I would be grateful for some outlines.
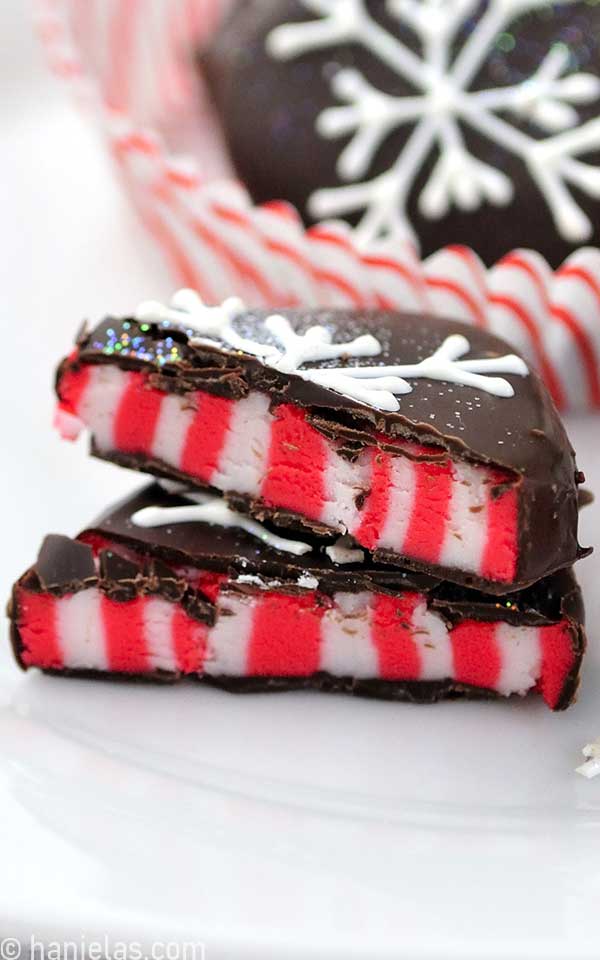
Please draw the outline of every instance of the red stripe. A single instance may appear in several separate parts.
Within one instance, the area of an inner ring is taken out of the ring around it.
[[[485,312],[481,305],[461,286],[457,283],[444,278],[426,277],[426,283],[428,287],[435,289],[440,289],[452,294],[464,304],[469,310],[472,315],[475,325],[481,326],[485,326],[486,322],[486,317]]]
[[[494,690],[499,680],[502,666],[501,654],[495,636],[497,624],[467,620],[457,625],[450,633],[454,665],[454,679],[458,682]]]
[[[356,539],[369,550],[374,550],[377,546],[381,537],[387,518],[389,508],[392,464],[392,459],[390,455],[376,448],[371,452],[371,479],[370,490],[366,498],[361,513],[359,526],[353,533]]]
[[[237,252],[230,244],[228,240],[224,241],[200,220],[195,219],[192,224],[198,235],[202,237],[229,262],[242,278],[251,282],[267,303],[277,302],[277,291],[271,286],[267,277],[247,259]],[[248,237],[254,238],[255,232],[254,226],[248,218],[234,210],[215,203],[211,208],[219,218],[234,225],[244,231]]]
[[[212,206],[213,210],[218,217],[226,221],[249,231],[254,228],[250,219],[239,211],[215,202]]]
[[[90,546],[96,558],[101,551],[107,549],[119,555],[126,555],[128,552],[132,558],[136,556],[133,551],[129,551],[120,544],[118,544],[102,534],[88,531],[84,531],[82,534],[78,535],[77,540]]]
[[[149,672],[149,665],[145,637],[144,610],[146,599],[142,597],[126,602],[118,602],[102,594],[101,605],[101,613],[105,634],[105,639],[108,667],[109,671],[122,673],[141,674]]]
[[[472,279],[478,288],[481,294],[485,297],[487,293],[487,289],[485,279],[485,272],[478,258],[471,248],[460,244],[450,244],[444,250],[453,254],[461,258],[469,270]]]
[[[159,215],[144,208],[141,212],[147,228],[154,236],[159,244],[165,251],[175,273],[183,284],[188,287],[200,291],[207,302],[215,302],[219,299],[211,288],[206,282],[204,276],[199,273],[195,264],[173,232]]]
[[[327,441],[306,422],[306,414],[303,409],[284,403],[276,408],[272,427],[268,463],[260,494],[267,504],[286,508],[314,520],[320,519],[325,497],[325,471],[327,463]]]
[[[312,273],[312,269],[310,263],[293,248],[281,241],[270,238],[265,238],[264,242],[267,249],[289,260],[304,270],[308,274]]]
[[[55,598],[46,594],[34,593],[19,589],[17,593],[17,621],[20,638],[24,649],[21,654],[23,663],[28,666],[36,666],[42,669],[62,669],[63,659],[57,635],[57,615]]]
[[[187,431],[180,466],[181,470],[205,482],[210,482],[212,475],[217,468],[233,412],[235,401],[198,391],[195,395],[197,411]]]
[[[201,186],[202,182],[201,178],[195,173],[184,171],[170,165],[166,165],[165,173],[170,184],[188,190],[192,190]]]
[[[320,659],[321,620],[325,608],[315,604],[315,593],[311,592],[305,596],[295,597],[272,593],[264,594],[259,598],[254,612],[252,631],[247,654],[247,674],[267,676],[308,676],[318,671]]]
[[[310,239],[314,239],[337,247],[347,252],[354,253],[354,249],[346,237],[330,231],[323,227],[316,225],[307,230],[307,235]]]
[[[413,635],[412,620],[416,606],[421,598],[418,593],[406,593],[398,598],[380,594],[374,596],[371,631],[372,639],[377,651],[379,666],[379,675],[382,679],[393,680],[418,680],[421,673],[421,656]]]
[[[559,270],[557,274],[557,278],[573,278],[579,280],[589,288],[596,300],[600,311],[600,284],[594,275],[588,270],[580,266],[564,264]],[[598,393],[598,368],[600,364],[600,357],[596,357],[592,340],[581,329],[580,333],[584,341],[580,346],[580,350],[594,358],[594,362],[592,366],[592,395],[597,397]],[[594,405],[598,405],[596,400]],[[559,316],[559,319],[565,319]]]
[[[326,271],[313,266],[314,277],[319,281],[335,288],[344,294],[357,306],[365,306],[365,296],[338,272]],[[356,251],[348,239],[335,233],[329,231],[319,226],[314,226],[307,231],[306,236],[311,242],[322,242],[336,247],[349,254],[356,265],[358,260]]]
[[[185,25],[180,4],[173,4],[166,24],[161,24],[161,34],[166,37],[167,54],[163,54],[165,61],[161,69],[156,71],[164,97],[165,103],[161,105],[163,109],[169,110],[182,105],[190,95],[192,91],[193,79],[187,66],[187,58],[180,56],[190,38],[185,31]]]
[[[398,275],[411,287],[419,297],[422,304],[426,306],[426,296],[423,286],[423,282],[420,276],[410,269],[397,261],[381,256],[376,256],[363,256],[362,260],[364,264],[370,267],[389,271]]]
[[[117,159],[122,163],[122,156],[131,153],[142,153],[148,156],[153,156],[158,157],[160,154],[160,148],[157,140],[153,137],[142,131],[128,131],[124,134],[116,137],[111,141],[111,147]]]
[[[481,576],[491,580],[509,582],[515,581],[518,562],[518,495],[515,485],[495,498],[493,494],[493,486],[506,482],[506,476],[498,471],[490,471],[490,486],[487,505],[487,539],[481,566]]]
[[[117,409],[114,420],[114,441],[116,449],[129,453],[150,454],[164,393],[148,386],[147,375],[136,372],[128,374],[128,382]]]
[[[294,249],[281,241],[268,238],[264,238],[264,243],[267,250],[289,260],[306,274],[308,282],[311,283],[313,278],[314,272],[311,264]],[[301,304],[299,299],[296,295],[287,294],[283,296],[283,305],[292,307]]]
[[[384,310],[387,311],[392,310],[397,306],[393,301],[379,293],[375,293],[375,307],[380,310]]]
[[[133,50],[136,33],[136,22],[140,7],[139,0],[121,0],[115,9],[110,26],[110,66],[107,77],[105,96],[105,102],[111,109],[126,110],[129,102],[130,94],[130,87],[134,61]]]
[[[195,219],[192,222],[192,228],[199,238],[228,263],[243,281],[249,281],[256,289],[265,302],[270,303],[277,301],[277,295],[259,271],[247,260],[240,255],[227,243],[220,239],[219,235],[210,229],[201,220]]]
[[[171,626],[173,647],[178,670],[185,674],[197,674],[202,672],[206,649],[208,626],[190,617],[181,607],[177,606],[174,610]]]
[[[573,649],[573,639],[567,623],[563,622],[554,626],[543,627],[539,628],[539,633],[542,655],[541,676],[537,687],[547,704],[553,709],[557,706],[566,681],[575,663],[575,653]]]
[[[405,538],[403,552],[406,556],[430,563],[438,563],[444,542],[452,495],[453,471],[450,460],[443,463],[414,462],[415,492],[412,511]]]
[[[570,332],[575,342],[587,375],[588,385],[588,394],[591,403],[595,408],[600,408],[600,357],[597,356],[591,339],[572,313],[565,307],[553,305],[551,309],[552,316],[564,324]]]
[[[600,308],[600,284],[594,275],[588,270],[579,266],[565,264],[557,271],[557,278],[575,278],[580,280],[589,287],[598,302]]]
[[[489,298],[489,304],[503,307],[508,310],[516,317],[526,330],[535,353],[536,365],[548,388],[557,407],[562,410],[565,405],[565,397],[562,387],[553,367],[546,354],[542,336],[534,320],[527,311],[518,301],[511,297],[498,294],[491,294]]]
[[[82,398],[89,383],[91,375],[91,365],[85,365],[77,369],[67,368],[60,378],[57,389],[61,408],[72,415],[78,415]]]
[[[273,201],[268,201],[260,205],[261,209],[271,212],[301,227],[302,222],[295,208],[288,201],[275,200]]]
[[[202,571],[193,582],[194,589],[198,590],[205,597],[213,604],[215,605],[222,585],[228,581],[229,577],[225,574],[220,574],[207,571]]]
[[[356,306],[360,307],[365,305],[365,297],[352,286],[351,284],[338,274],[320,269],[314,268],[313,273],[316,280],[320,283],[333,287],[345,295]]]
[[[550,302],[547,289],[543,279],[540,273],[527,259],[515,252],[505,256],[500,262],[498,266],[503,268],[508,267],[520,270],[527,275],[535,287],[545,310],[549,310]]]
[[[502,266],[510,266],[520,269],[528,275],[535,285],[544,307],[553,317],[563,323],[571,332],[575,340],[588,374],[592,401],[595,406],[600,406],[600,381],[598,373],[598,359],[595,353],[593,344],[587,333],[580,325],[574,316],[567,308],[551,304],[545,287],[541,278],[536,270],[525,260],[516,254],[511,254],[502,261]],[[600,298],[600,288],[592,275],[583,269],[572,266],[562,266],[555,277],[573,277],[581,280],[589,286],[596,298]],[[541,337],[538,333],[538,339],[541,344]]]

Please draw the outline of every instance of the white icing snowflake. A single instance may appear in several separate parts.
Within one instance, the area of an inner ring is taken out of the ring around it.
[[[337,174],[350,185],[317,190],[309,200],[310,213],[319,219],[364,211],[356,233],[363,242],[388,235],[415,237],[406,210],[414,184],[428,156],[436,149],[439,157],[417,201],[422,215],[433,220],[445,217],[452,205],[469,212],[487,203],[505,206],[515,199],[515,185],[503,171],[472,156],[460,128],[468,127],[522,160],[546,202],[562,237],[574,243],[591,239],[594,226],[572,195],[571,188],[600,200],[600,169],[576,158],[600,147],[600,116],[582,125],[576,106],[600,100],[600,78],[586,72],[569,72],[571,52],[563,42],[553,45],[533,75],[521,83],[490,89],[469,89],[499,36],[521,15],[552,6],[547,0],[491,0],[458,52],[453,55],[458,34],[478,11],[482,0],[380,0],[388,13],[410,27],[420,43],[420,56],[371,17],[363,0],[300,0],[319,19],[281,25],[268,34],[267,47],[272,56],[287,60],[307,52],[347,43],[359,44],[419,91],[415,96],[392,96],[373,87],[357,69],[342,69],[331,79],[332,92],[347,105],[325,109],[317,119],[317,131],[326,139],[352,136],[338,158]],[[392,168],[371,180],[367,179],[376,153],[388,134],[409,123],[413,128]],[[528,121],[547,136],[535,138],[510,123],[508,117]]]
[[[278,536],[257,521],[230,508],[223,497],[188,489],[185,484],[161,479],[159,484],[169,493],[174,494],[192,502],[188,505],[170,507],[144,507],[131,516],[131,522],[135,525],[146,528],[199,522],[229,528],[240,528],[273,549],[299,556],[312,552],[312,546],[307,543]]]
[[[288,319],[280,315],[269,315],[262,325],[276,343],[269,345],[257,340],[242,337],[234,327],[234,321],[247,312],[244,303],[237,298],[230,298],[216,306],[206,306],[197,292],[184,288],[175,294],[168,306],[156,301],[147,301],[140,304],[135,313],[137,319],[162,325],[175,323],[186,328],[191,344],[215,344],[220,342],[236,350],[258,358],[261,362],[283,373],[292,374],[380,410],[394,412],[401,408],[396,396],[411,393],[413,388],[408,379],[427,379],[474,387],[498,397],[514,397],[514,386],[504,378],[491,376],[495,373],[508,373],[523,377],[528,376],[529,370],[523,359],[513,354],[497,357],[459,359],[470,352],[470,343],[464,336],[455,334],[447,337],[434,353],[420,362],[388,366],[382,365],[333,366],[325,368],[305,368],[306,363],[342,359],[372,357],[382,353],[382,345],[372,334],[364,334],[350,341],[333,342],[332,330],[317,324],[300,334],[296,333]]]

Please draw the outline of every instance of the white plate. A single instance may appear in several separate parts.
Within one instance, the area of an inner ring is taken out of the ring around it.
[[[10,660],[4,634],[0,657],[0,937],[66,940],[205,941],[207,960],[345,958],[426,960],[597,960],[600,950],[596,922],[600,897],[600,780],[587,782],[573,774],[582,744],[600,733],[600,688],[598,559],[580,565],[588,602],[591,649],[580,702],[565,715],[554,715],[534,699],[521,704],[442,704],[430,709],[309,694],[238,697],[193,685],[174,688],[112,685],[20,674]],[[141,298],[167,296],[170,286],[118,195],[97,145],[54,82],[47,79],[23,16],[24,4],[0,3],[0,26],[7,55],[0,66],[2,142],[0,184],[11,184],[3,208],[4,305],[0,325],[3,363],[0,410],[15,413],[2,434],[0,592],[33,560],[42,534],[51,529],[73,534],[110,500],[136,484],[126,473],[87,459],[82,450],[62,444],[50,433],[50,372],[58,354],[67,348],[81,315],[129,308]],[[600,421],[581,421],[571,429],[584,468],[600,491]],[[600,508],[586,510],[582,540],[600,542]],[[14,362],[19,351],[29,359],[23,367]]]
[[[600,893],[600,782],[587,782],[573,773],[581,744],[600,731],[598,656],[589,656],[581,701],[566,715],[554,715],[535,698],[522,703],[449,703],[427,708],[306,693],[236,696],[194,685],[166,688],[63,680],[3,671],[0,731],[0,929],[29,935],[35,915],[37,936],[129,938],[205,942],[208,958],[366,957],[462,958],[598,958],[596,918]],[[599,611],[591,561],[584,567],[592,625]]]

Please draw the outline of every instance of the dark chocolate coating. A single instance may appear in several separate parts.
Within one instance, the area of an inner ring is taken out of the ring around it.
[[[272,549],[242,530],[203,523],[171,523],[156,527],[143,527],[133,523],[131,519],[136,512],[150,506],[166,507],[184,504],[184,499],[167,493],[156,483],[123,500],[104,514],[81,535],[97,534],[124,544],[139,554],[160,560],[167,566],[184,565],[226,574],[233,578],[245,574],[260,576],[265,581],[276,580],[286,589],[296,591],[298,577],[307,573],[319,579],[319,589],[322,593],[377,591],[389,593],[411,590],[427,594],[429,605],[451,622],[472,618],[480,620],[502,620],[516,624],[539,625],[558,622],[564,615],[583,623],[583,609],[580,593],[571,570],[563,570],[523,591],[515,592],[500,599],[421,573],[367,560],[360,564],[337,565],[328,557],[320,540],[313,540],[313,552],[299,556]]]
[[[418,379],[412,381],[413,393],[401,397],[398,413],[386,413],[293,375],[281,374],[247,355],[189,341],[185,331],[153,325],[143,332],[136,321],[110,318],[80,339],[78,356],[63,361],[57,373],[57,393],[63,373],[83,363],[113,363],[123,368],[148,371],[151,384],[163,390],[184,394],[199,390],[237,399],[254,389],[267,393],[274,405],[285,401],[305,407],[312,425],[328,437],[342,440],[345,453],[352,460],[364,445],[375,442],[374,435],[410,439],[438,449],[430,458],[454,457],[499,468],[513,473],[519,496],[519,564],[514,584],[492,583],[452,569],[438,568],[437,575],[500,594],[526,586],[560,568],[571,565],[586,552],[577,545],[578,483],[582,482],[566,433],[546,388],[533,370],[525,377],[506,375],[516,391],[513,398],[500,398],[474,388]],[[417,362],[432,354],[450,334],[462,334],[469,340],[471,357],[501,356],[512,351],[506,343],[486,331],[431,317],[371,311],[303,310],[284,313],[298,332],[320,323],[331,329],[336,340],[348,340],[370,331],[383,343],[383,354],[369,362],[388,364]],[[165,463],[119,453],[93,451],[100,456],[146,472],[182,479],[180,474]],[[271,514],[280,523],[302,525],[302,518],[266,509],[263,503],[233,496],[229,498],[258,516]],[[243,334],[264,340],[264,312],[250,312],[235,324]],[[106,346],[111,336],[118,337],[126,323],[128,336],[139,341],[137,351],[116,353]],[[175,343],[178,351],[163,363],[167,336]],[[405,566],[411,561],[388,553],[384,560]],[[326,533],[326,527],[308,524],[316,533]],[[314,364],[326,368],[332,361]]]
[[[332,76],[342,68],[358,69],[375,89],[404,99],[421,92],[357,43],[343,43],[281,61],[267,53],[265,42],[272,29],[280,24],[316,20],[318,15],[298,0],[246,0],[234,8],[210,48],[200,54],[200,68],[209,85],[237,173],[257,202],[282,199],[292,202],[307,222],[312,222],[307,202],[317,188],[345,185],[336,172],[337,159],[350,138],[326,139],[316,131],[315,122],[324,109],[342,105],[330,86]],[[542,253],[555,268],[584,241],[573,243],[560,235],[540,190],[528,172],[524,161],[460,121],[459,128],[471,155],[505,173],[514,184],[514,198],[508,206],[496,206],[486,201],[475,211],[460,210],[455,205],[439,220],[421,215],[417,201],[440,155],[437,145],[430,150],[410,192],[408,208],[424,257],[448,244],[468,244],[490,265],[514,248],[530,247]],[[571,51],[571,71],[600,73],[600,9],[582,1],[575,3],[548,3],[540,10],[517,17],[490,45],[490,53],[468,89],[481,90],[519,84],[533,76],[554,44],[565,43]],[[352,182],[368,182],[391,168],[416,125],[412,122],[403,124],[384,139],[367,174]],[[365,0],[374,19],[416,53],[421,53],[413,32],[385,9],[384,0]],[[552,135],[522,116],[503,113],[512,127],[538,140]],[[599,220],[600,202],[573,188],[574,198],[595,224]],[[454,44],[456,52],[490,4],[483,0],[478,11],[467,19]],[[597,97],[576,105],[581,124],[597,117],[599,106]],[[583,153],[576,158],[593,166],[600,165],[600,151]]]
[[[114,600],[122,602],[153,592],[172,602],[181,603],[189,615],[210,625],[215,622],[215,608],[172,568],[179,564],[228,576],[228,589],[254,593],[256,586],[235,582],[240,575],[255,575],[267,582],[276,580],[278,592],[306,592],[297,585],[300,574],[310,574],[319,581],[319,594],[355,591],[385,592],[393,595],[409,590],[425,594],[428,606],[452,625],[464,620],[503,621],[517,625],[542,626],[568,619],[576,660],[556,709],[564,709],[574,698],[585,644],[583,603],[572,570],[563,570],[523,591],[499,600],[422,574],[370,562],[340,566],[333,563],[323,551],[323,543],[316,542],[312,553],[299,557],[269,548],[240,529],[197,523],[180,523],[154,528],[137,527],[130,518],[140,509],[150,506],[173,506],[184,502],[181,498],[166,494],[156,483],[123,500],[79,535],[84,539],[99,536],[110,540],[115,547],[101,549],[99,576],[89,577],[91,548],[84,542],[54,535],[45,539],[37,562],[16,584],[9,610],[13,648],[18,662],[24,666],[18,627],[18,587],[60,596],[96,585]],[[237,691],[311,688],[340,691],[386,699],[430,703],[442,698],[460,696],[489,696],[493,694],[449,680],[437,682],[397,682],[334,677],[322,673],[300,678],[205,678],[207,682]],[[60,673],[88,676],[108,676],[100,672],[67,670]],[[116,552],[120,546],[134,552],[131,558]],[[176,679],[160,672],[151,677],[156,680]]]
[[[181,677],[159,671],[145,675],[120,674],[106,671],[66,669],[62,670],[44,669],[44,673],[54,676],[125,683],[149,683],[170,684],[181,681],[205,684],[235,694],[282,693],[303,690],[310,690],[327,693],[340,693],[372,699],[428,705],[447,700],[467,699],[476,701],[501,699],[501,695],[489,689],[459,683],[449,679],[438,681],[393,681],[334,676],[325,672],[320,672],[304,677],[218,677],[209,675]],[[562,711],[573,703],[573,695],[566,702],[563,696],[554,711]]]
[[[97,578],[92,550],[86,545],[62,535],[50,534],[43,541],[36,564],[36,571],[42,588],[48,592],[68,593],[95,583]]]

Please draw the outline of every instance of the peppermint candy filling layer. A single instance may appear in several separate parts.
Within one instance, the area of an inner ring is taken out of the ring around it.
[[[256,547],[248,533],[206,524],[185,523],[178,529],[151,531],[134,524],[140,507],[168,502],[168,496],[153,487],[111,512],[77,539],[48,537],[35,564],[16,585],[12,605],[14,648],[21,665],[59,672],[72,671],[174,679],[187,676],[236,683],[244,680],[268,687],[271,680],[369,693],[385,697],[430,700],[449,695],[484,693],[502,695],[539,693],[553,710],[566,707],[574,695],[584,642],[578,610],[577,590],[571,574],[560,574],[539,585],[527,597],[504,603],[415,575],[395,573],[365,564],[347,576],[323,555],[294,557],[265,546]]]

